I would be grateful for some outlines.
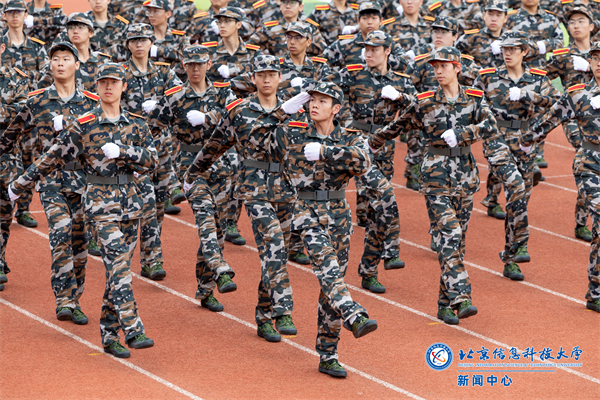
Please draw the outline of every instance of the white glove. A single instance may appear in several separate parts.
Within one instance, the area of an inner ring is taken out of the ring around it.
[[[381,97],[384,98],[392,100],[396,100],[400,97],[400,92],[390,85],[387,85],[382,88]]]
[[[519,144],[520,149],[527,154],[530,152],[533,146],[532,145],[528,146],[524,146],[521,144]]]
[[[204,113],[196,110],[192,110],[187,113],[187,118],[191,125],[194,127],[205,123],[206,119]]]
[[[220,32],[217,21],[212,21],[211,23],[211,27],[214,33],[218,35],[220,35]]]
[[[34,17],[32,15],[28,15],[24,20],[24,24],[25,24],[27,28],[32,28],[34,24]]]
[[[590,101],[590,103],[593,109],[599,109],[600,107],[600,96],[594,96]]]
[[[308,143],[304,148],[304,154],[307,160],[312,161],[318,161],[320,158],[320,154],[322,145],[321,144],[316,142],[311,142],[313,143]]]
[[[105,156],[109,159],[114,159],[118,157],[120,153],[120,149],[119,146],[114,143],[107,143],[101,147],[101,149],[104,153]]]
[[[587,71],[590,63],[586,60],[580,56],[572,55],[574,69],[578,71]]]
[[[226,79],[229,78],[230,75],[229,68],[227,65],[223,65],[219,67],[217,71],[218,71],[221,76]]]
[[[186,193],[193,187],[193,183],[188,183],[184,181],[183,187],[184,193]]]
[[[501,52],[501,42],[500,40],[496,40],[492,42],[490,46],[493,54],[496,55],[500,54]]]
[[[539,49],[539,53],[542,55],[544,55],[546,52],[546,46],[544,42],[543,41],[539,41],[536,43]]]
[[[367,147],[373,153],[371,154],[376,154],[379,150],[380,149],[375,149],[371,147],[369,143],[368,138],[364,138],[364,143],[365,147]]]
[[[11,188],[12,185],[8,187],[8,193],[11,201],[15,201],[21,196],[14,193]]]
[[[135,178],[138,178],[140,176],[139,173],[134,171],[134,173],[133,173]]]
[[[343,28],[342,33],[344,35],[351,34],[355,33],[358,29],[358,27],[354,25],[347,25]]]
[[[362,61],[365,62],[365,49],[364,47],[361,51],[361,56],[360,56]]]
[[[146,100],[142,105],[142,107],[145,112],[149,114],[155,107],[158,102],[159,101],[153,100]]]
[[[397,11],[400,17],[401,16],[403,15],[403,7],[400,5],[399,4],[396,8]]]
[[[290,114],[294,114],[298,112],[306,102],[310,101],[310,94],[305,92],[301,92],[301,93],[293,97],[282,104],[282,108],[285,113]]]
[[[295,77],[297,78],[293,78],[290,82],[290,85],[293,87],[302,86],[303,82],[303,78],[299,77]]]
[[[451,128],[450,130],[446,130],[441,136],[442,139],[451,147],[455,147],[457,144],[457,138],[453,130]]]
[[[519,101],[521,97],[521,89],[519,88],[514,87],[509,89],[509,97],[511,101]]]
[[[150,56],[151,58],[155,58],[157,57],[157,53],[158,47],[156,45],[152,45],[150,51]]]
[[[55,131],[60,132],[63,128],[63,115],[58,115],[53,118],[54,126]]]
[[[414,61],[415,55],[414,51],[412,50],[410,50],[406,52],[406,56],[407,54],[411,59],[412,60]]]

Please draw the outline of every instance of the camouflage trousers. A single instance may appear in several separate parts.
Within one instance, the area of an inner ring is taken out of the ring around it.
[[[513,158],[511,153],[507,156],[506,147],[499,147],[497,142],[490,143],[484,140],[483,148],[485,157],[488,159],[489,169],[488,179],[496,179],[503,184],[506,200],[506,217],[504,221],[505,233],[505,248],[499,255],[504,264],[514,263],[517,252],[520,247],[527,245],[529,236],[526,190],[525,182]],[[495,206],[484,199],[481,203],[487,207]]]
[[[338,358],[337,347],[340,337],[342,323],[348,330],[350,326],[348,321],[351,317],[361,313],[367,314],[366,310],[359,304],[352,299],[344,279],[348,264],[350,241],[350,236],[344,228],[342,233],[335,230],[338,225],[332,225],[327,229],[321,225],[302,230],[302,237],[310,259],[313,270],[319,281],[320,287],[318,306],[318,330],[316,342],[316,350],[319,354],[322,362]]]
[[[366,277],[378,276],[377,267],[381,260],[399,257],[400,237],[399,211],[391,181],[392,175],[384,162],[380,169],[380,161],[376,161],[376,165],[372,167],[363,175],[356,180],[364,187],[368,198],[367,217],[367,225],[365,229],[364,248],[358,270],[359,276]]]
[[[575,209],[575,220],[577,227],[582,226],[586,226],[589,213],[588,212],[588,207],[585,201],[585,195],[578,191]],[[568,140],[571,145],[577,150],[581,145],[581,134],[578,123],[575,121],[568,121],[567,123],[563,123],[563,129]]]
[[[56,299],[56,311],[63,307],[68,307],[72,309],[80,309],[79,300],[84,291],[84,287],[87,257],[87,235],[86,224],[84,220],[85,212],[81,194],[59,191],[40,191],[40,197],[48,223],[49,237],[52,259],[51,285]]]
[[[241,163],[240,165],[239,157],[233,148],[226,153],[228,157],[233,170],[232,174],[229,179],[230,179],[229,193],[228,202],[226,208],[226,212],[224,217],[224,221],[229,222],[229,221],[233,222],[237,225],[241,214],[242,206],[242,202],[235,197],[235,183],[237,182]]]
[[[12,223],[15,204],[10,199],[8,192],[8,187],[11,182],[23,173],[23,168],[20,156],[16,156],[9,154],[4,154],[0,156],[0,271],[3,271],[5,274],[10,272],[5,257],[6,253],[6,249],[10,234],[10,227]]]
[[[140,192],[140,195],[143,200],[143,205],[142,216],[140,219],[140,262],[142,266],[146,265],[151,266],[158,262],[164,263],[162,251],[161,235],[162,225],[164,218],[164,200],[158,203],[155,191],[155,187],[152,181],[152,176],[144,175],[136,178],[136,184]]]
[[[600,171],[600,153],[584,149],[579,149],[575,157],[573,165],[574,175],[578,190],[584,197],[590,214],[592,218],[592,239],[588,267],[588,289],[585,297],[587,301],[594,301],[600,298],[600,256],[599,252],[600,246]]]
[[[463,262],[465,248],[466,234],[473,206],[473,194],[465,197],[435,196],[426,196],[426,202],[436,225],[435,229],[436,233],[435,238],[438,251],[438,260],[441,267],[438,308],[456,308],[462,301],[471,300],[471,283]]]
[[[202,300],[211,294],[216,286],[216,281],[219,275],[226,273],[233,278],[235,274],[223,257],[224,238],[219,221],[219,213],[223,213],[229,197],[218,190],[227,187],[228,183],[227,179],[220,179],[212,182],[210,190],[207,183],[204,179],[200,178],[195,181],[193,186],[186,195],[193,212],[200,242],[197,254],[196,271],[196,277],[198,285],[195,299]],[[213,196],[213,192],[218,193],[217,197]]]
[[[21,144],[21,158],[23,166],[23,170],[26,171],[30,165],[34,163],[36,155],[35,150],[37,142],[37,134],[30,133],[27,138],[23,138]],[[32,185],[24,191],[16,201],[16,208],[15,217],[16,217],[28,211],[33,198],[34,189]]]
[[[420,135],[422,134],[417,130],[412,130],[407,133],[407,153],[404,159],[406,164],[404,175],[407,179],[411,179],[419,180],[420,170],[420,166],[422,162],[423,154],[423,149],[424,147]]]
[[[258,288],[258,302],[255,315],[257,324],[261,325],[283,315],[291,315],[293,308],[293,294],[287,268],[288,248],[291,224],[293,215],[294,203],[275,203],[263,201],[245,201],[244,204],[253,229],[255,239],[261,262],[261,278]]]
[[[98,241],[99,246],[106,271],[106,283],[101,312],[100,327],[103,346],[108,346],[114,341],[119,341],[119,330],[123,329],[126,341],[145,332],[144,328],[132,290],[131,258],[136,245],[139,221],[133,220],[131,221],[92,221],[91,224]]]

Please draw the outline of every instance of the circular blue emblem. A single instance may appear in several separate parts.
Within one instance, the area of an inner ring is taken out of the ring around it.
[[[449,346],[442,343],[436,343],[430,346],[429,346],[426,352],[425,357],[428,366],[432,369],[436,371],[442,371],[447,369],[451,364],[453,360],[453,355],[452,351]]]

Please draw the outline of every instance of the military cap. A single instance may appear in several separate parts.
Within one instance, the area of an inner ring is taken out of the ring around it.
[[[311,37],[311,30],[307,24],[301,21],[296,21],[298,22],[293,22],[287,25],[286,33],[289,32],[294,32],[299,34],[304,37]]]
[[[147,24],[140,23],[130,24],[127,28],[126,36],[127,41],[132,39],[139,38],[148,38],[154,41],[153,29],[151,25]]]
[[[253,61],[253,73],[259,72],[266,71],[280,71],[280,58],[270,55],[260,55],[255,57]]]
[[[210,59],[210,55],[209,57],[210,52],[208,48],[202,45],[193,45],[187,47],[183,50],[183,54],[182,61],[184,64],[191,63],[207,63]]]
[[[504,33],[500,38],[502,47],[509,47],[524,46],[527,48],[529,47],[528,40],[528,35],[522,31],[515,30]]]
[[[9,0],[5,5],[3,12],[16,10],[25,11],[27,10],[25,3],[23,0]]]
[[[67,25],[72,24],[78,23],[86,25],[91,28],[94,29],[94,25],[92,20],[84,13],[71,13],[68,18],[67,23]]]
[[[235,20],[240,22],[245,19],[245,15],[244,11],[240,8],[236,7],[231,7],[227,6],[229,7],[224,7],[220,9],[218,14],[215,15],[215,18],[226,17],[235,19]]]
[[[163,9],[166,11],[171,11],[171,7],[168,0],[147,0],[143,2],[143,6],[152,8],[156,8]]]
[[[106,78],[110,78],[118,80],[124,81],[126,76],[125,73],[125,69],[122,65],[112,62],[107,63],[103,64],[99,67],[96,77],[96,82],[102,79]]]
[[[443,17],[437,16],[439,17],[436,17],[434,22],[431,24],[431,28],[439,28],[454,32],[458,32],[459,31],[459,27],[457,22],[454,18],[448,17]]]
[[[361,12],[364,12],[370,10],[379,11],[377,12],[381,13],[381,6],[376,2],[365,2],[359,5],[359,16]]]
[[[486,4],[485,9],[485,11],[492,10],[500,11],[501,12],[506,13],[508,12],[508,8],[505,0],[491,0]]]
[[[320,93],[324,95],[328,96],[334,99],[334,102],[340,104],[343,102],[344,96],[343,91],[335,83],[329,82],[323,82],[317,84],[314,88],[308,91],[309,94],[316,93]]]
[[[593,42],[593,43],[589,51],[589,55],[590,54],[594,52],[600,52],[600,42],[596,41],[598,42]]]
[[[60,43],[53,44],[49,50],[48,54],[51,59],[53,55],[56,51],[58,51],[65,50],[71,52],[74,56],[76,61],[79,61],[78,55],[79,57],[78,51],[72,43],[68,42],[58,42]]]
[[[459,50],[454,47],[446,46],[434,50],[431,54],[431,58],[427,61],[430,63],[437,61],[450,62],[456,64],[461,64],[461,54]]]
[[[565,20],[568,21],[571,17],[573,15],[577,13],[582,14],[588,17],[591,23],[595,20],[594,19],[591,12],[590,12],[588,8],[583,5],[577,5],[569,10],[565,15]]]
[[[380,30],[369,32],[363,45],[376,46],[381,46],[390,47],[393,41],[392,36]]]

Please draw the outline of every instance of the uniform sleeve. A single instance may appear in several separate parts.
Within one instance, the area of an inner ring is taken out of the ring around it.
[[[120,150],[119,158],[129,162],[132,169],[140,173],[145,173],[157,167],[158,163],[158,153],[156,149],[154,137],[153,136],[145,121],[141,122],[136,122],[136,128],[139,132],[139,135],[142,139],[142,146],[126,145],[120,144],[118,146]]]
[[[329,46],[323,51],[323,56],[328,59],[329,65],[334,68],[332,69],[339,68],[343,67],[342,62],[343,58],[339,40],[336,40]]]
[[[257,90],[251,78],[252,74],[251,72],[246,72],[234,78],[229,81],[232,89],[238,93],[245,95],[248,95],[255,92]]]
[[[337,171],[344,171],[349,173],[352,175],[363,175],[371,166],[371,161],[370,150],[366,148],[365,144],[363,139],[357,136],[351,143],[350,145],[344,146],[329,146],[323,145],[321,148],[321,156],[320,158]]]
[[[545,114],[530,127],[530,131],[523,135],[521,137],[519,141],[522,145],[528,146],[543,141],[552,130],[562,123],[575,117],[575,111],[571,97],[569,93],[565,92],[559,101],[554,104],[546,114]]]
[[[379,149],[384,146],[386,142],[393,139],[403,133],[407,133],[414,130],[419,132],[422,128],[422,125],[419,120],[418,113],[418,104],[415,98],[411,98],[411,102],[400,114],[396,119],[389,124],[375,131],[368,140],[369,146],[374,149]]]
[[[532,105],[533,113],[536,117],[544,113],[556,102],[560,99],[560,93],[552,84],[548,77],[544,77],[542,81],[539,93],[531,90],[525,90],[525,95],[522,101],[528,102]]]
[[[0,153],[13,153],[15,144],[20,137],[27,137],[28,134],[35,126],[34,116],[31,110],[31,102],[27,102],[16,115],[8,127],[0,137]]]
[[[492,137],[496,134],[498,134],[497,123],[485,98],[482,98],[477,108],[474,113],[474,119],[476,123],[469,125],[455,128],[454,130],[459,144],[461,143],[466,146],[474,143],[481,139],[486,140]]]
[[[543,40],[544,43],[548,52],[557,49],[562,48],[564,43],[563,32],[559,25],[559,22],[557,18],[554,18],[553,29],[552,37],[548,39]]]
[[[260,46],[261,48],[266,50],[264,54],[273,54],[268,50],[270,50],[269,45],[269,38],[265,31],[269,28],[263,27],[262,29],[254,33],[249,39],[247,43],[250,44]]]

